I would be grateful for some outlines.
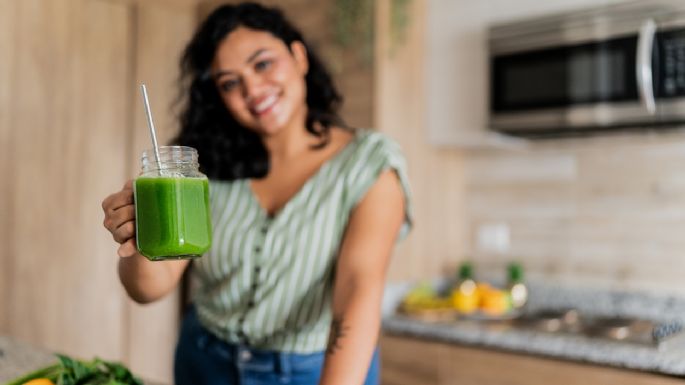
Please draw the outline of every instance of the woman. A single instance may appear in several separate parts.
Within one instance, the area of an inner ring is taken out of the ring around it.
[[[177,143],[198,149],[201,166],[210,179],[210,197],[214,236],[211,251],[193,263],[193,276],[197,284],[192,296],[193,305],[184,319],[175,357],[175,384],[378,384],[378,355],[376,349],[386,268],[395,240],[409,229],[408,192],[404,161],[397,145],[379,133],[344,128],[336,112],[341,99],[320,60],[278,10],[250,3],[219,8],[204,21],[185,50],[181,63],[188,95]],[[105,225],[119,244],[119,277],[131,298],[141,303],[153,302],[175,289],[189,261],[149,262],[136,251],[131,184],[129,180],[124,189],[104,199]]]

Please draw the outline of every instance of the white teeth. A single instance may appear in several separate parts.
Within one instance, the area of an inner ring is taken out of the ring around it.
[[[271,95],[261,102],[254,107],[254,111],[258,113],[260,113],[271,107],[276,101],[277,99],[276,95]]]

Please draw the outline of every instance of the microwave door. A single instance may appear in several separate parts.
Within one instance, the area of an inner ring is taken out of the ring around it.
[[[640,35],[634,34],[600,41],[557,47],[496,55],[491,59],[491,104],[493,128],[504,131],[518,131],[546,129],[563,127],[579,129],[635,123],[646,116],[636,76]]]

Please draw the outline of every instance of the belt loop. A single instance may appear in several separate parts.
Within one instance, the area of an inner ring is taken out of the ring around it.
[[[278,361],[279,369],[279,374],[283,377],[289,377],[291,374],[291,354],[283,352],[277,352]]]

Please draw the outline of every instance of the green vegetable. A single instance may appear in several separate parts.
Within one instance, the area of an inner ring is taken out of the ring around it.
[[[9,382],[4,385],[20,385],[31,380],[39,378],[48,378],[57,385],[143,385],[142,381],[134,376],[126,367],[118,363],[105,361],[98,358],[88,362],[74,359],[64,355],[56,354],[60,363],[39,369]]]

